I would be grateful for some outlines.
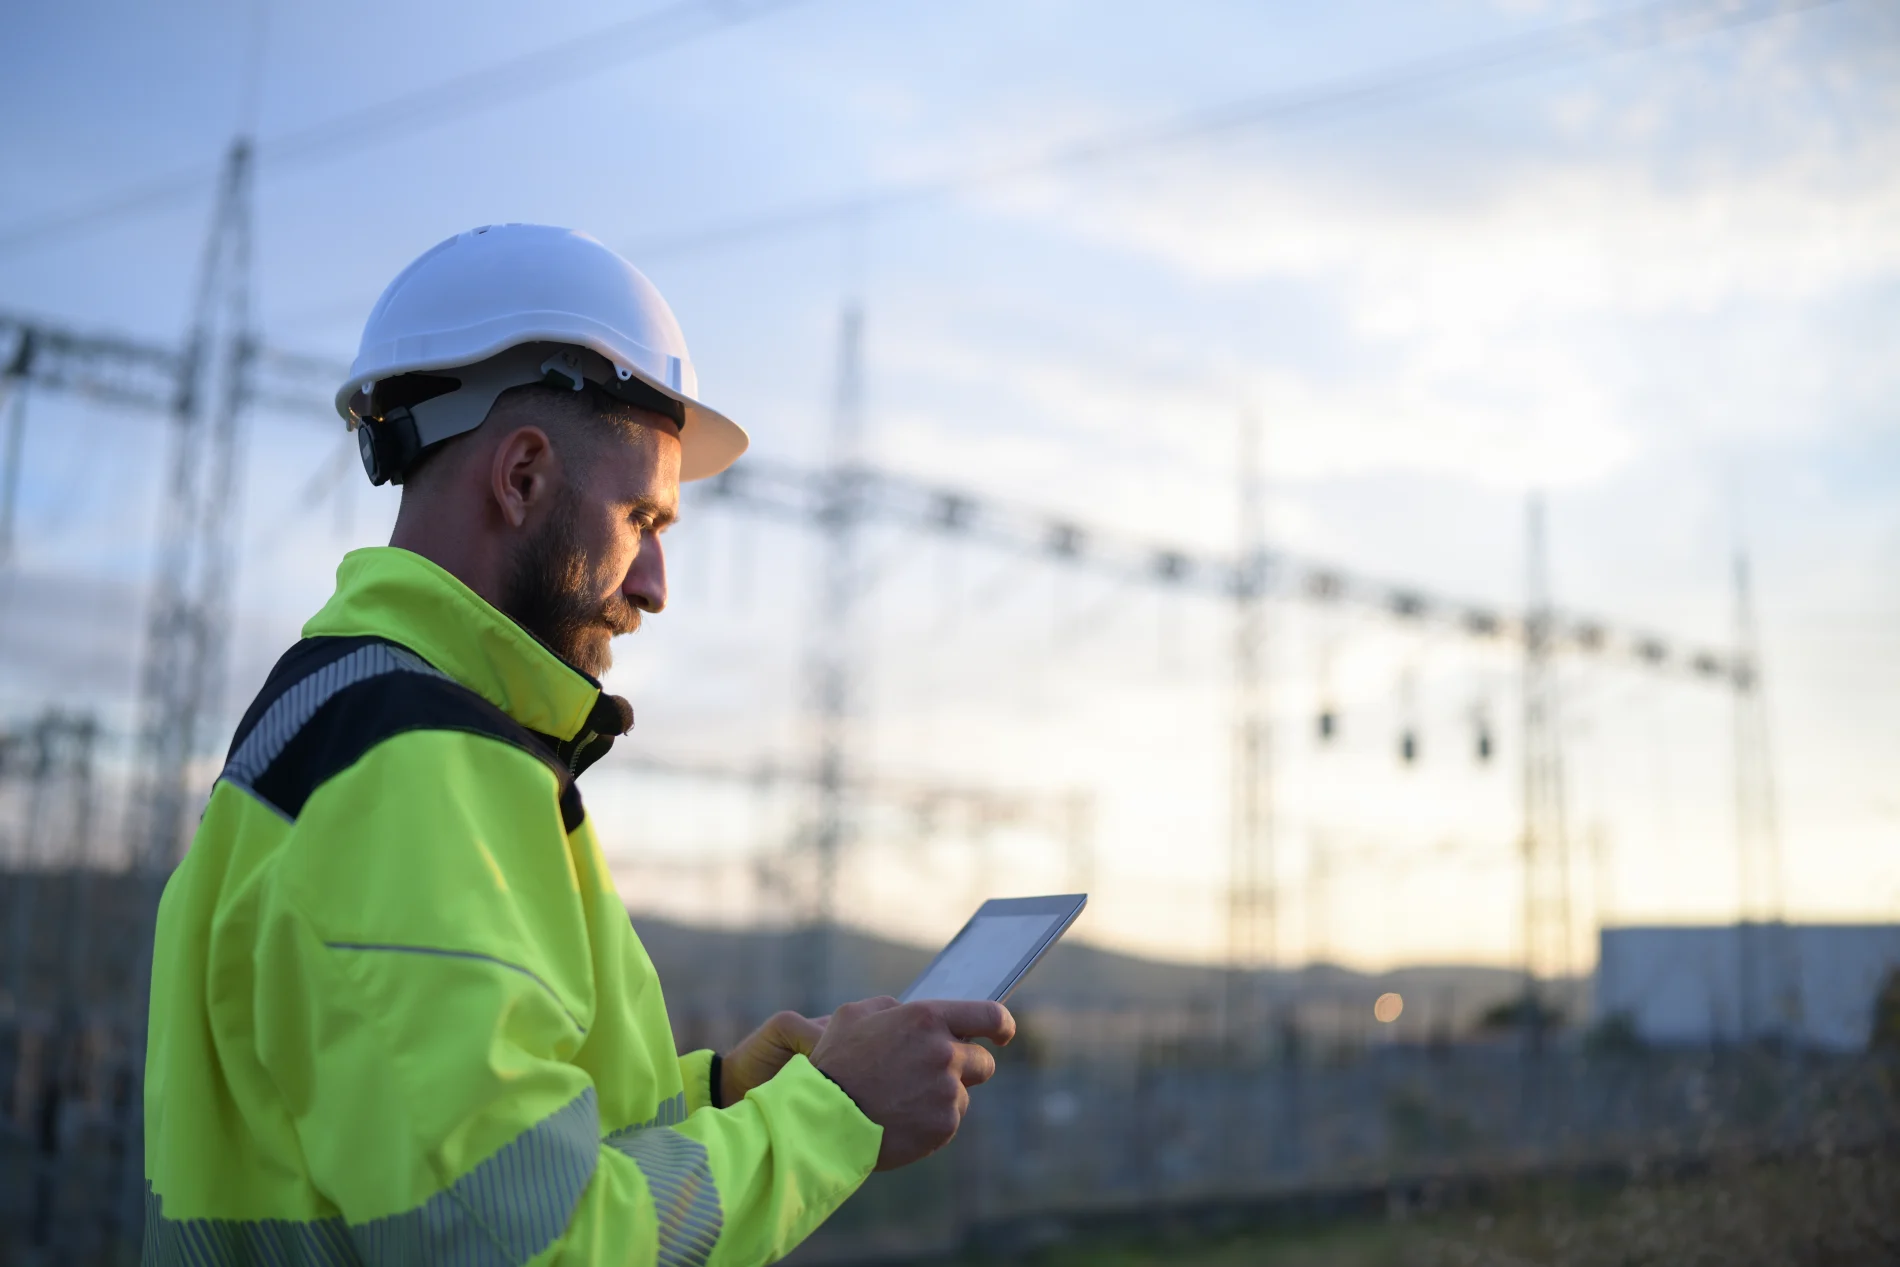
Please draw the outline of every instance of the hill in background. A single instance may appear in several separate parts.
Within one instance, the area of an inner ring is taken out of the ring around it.
[[[1355,1041],[1387,1038],[1408,1042],[1471,1032],[1485,1012],[1519,997],[1522,975],[1513,969],[1473,965],[1420,965],[1368,973],[1329,963],[1257,973],[1259,993],[1275,1016],[1297,1016],[1301,1028],[1316,1038]],[[810,932],[688,926],[659,916],[634,914],[634,924],[657,968],[676,1022],[714,1042],[728,1041],[777,1008],[800,1005],[799,965],[808,961]],[[1067,939],[1048,955],[1009,1001],[1020,1017],[1120,1017],[1119,1033],[1159,1038],[1181,1037],[1210,1029],[1226,989],[1226,973],[1219,967],[1142,958]],[[833,938],[834,1005],[848,999],[898,993],[927,965],[935,950],[841,928]],[[1400,993],[1406,1004],[1398,1022],[1383,1027],[1372,1019],[1372,1002],[1386,992]],[[1572,980],[1557,991],[1572,1016],[1580,1016],[1587,983]]]

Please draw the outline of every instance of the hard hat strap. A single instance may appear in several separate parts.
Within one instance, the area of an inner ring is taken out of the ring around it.
[[[590,349],[541,343],[521,345],[474,365],[431,372],[430,377],[457,384],[448,390],[364,417],[359,430],[359,448],[372,484],[399,483],[426,449],[480,426],[501,394],[513,387],[540,384],[579,391],[592,386],[615,400],[669,418],[679,430],[684,428],[685,406],[630,372],[623,376],[614,364]]]

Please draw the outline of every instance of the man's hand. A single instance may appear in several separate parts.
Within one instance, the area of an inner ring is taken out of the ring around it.
[[[740,1102],[749,1090],[770,1080],[796,1054],[811,1055],[830,1018],[811,1019],[792,1011],[782,1011],[773,1016],[721,1058],[719,1104],[730,1106]]]
[[[988,1080],[996,1070],[991,1052],[967,1040],[981,1037],[1006,1045],[1016,1032],[1013,1017],[1000,1003],[973,1001],[923,1001],[901,1004],[888,996],[847,1004],[832,1015],[810,1056],[812,1063],[847,1092],[866,1116],[884,1128],[877,1169],[884,1170],[905,1166],[939,1149],[955,1135],[969,1103],[967,1088]]]

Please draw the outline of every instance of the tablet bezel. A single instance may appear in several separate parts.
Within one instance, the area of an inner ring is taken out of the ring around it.
[[[912,1002],[914,992],[936,967],[983,918],[990,916],[1023,916],[1048,915],[1061,917],[1016,964],[994,991],[986,997],[988,1001],[1003,1002],[1032,967],[1066,932],[1086,906],[1087,894],[1064,894],[1032,897],[988,899],[898,997],[900,1002]]]

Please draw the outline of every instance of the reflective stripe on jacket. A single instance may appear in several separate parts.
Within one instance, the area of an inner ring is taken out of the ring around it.
[[[166,886],[157,923],[145,1092],[148,1266],[254,1264],[761,1264],[789,1252],[857,1188],[874,1165],[882,1132],[802,1056],[735,1106],[711,1108],[710,1052],[676,1055],[658,978],[630,923],[573,785],[574,771],[600,752],[618,703],[445,572],[415,554],[388,548],[352,552],[339,567],[337,591],[278,666],[242,724],[186,859]]]

